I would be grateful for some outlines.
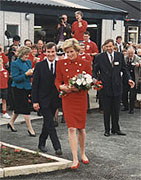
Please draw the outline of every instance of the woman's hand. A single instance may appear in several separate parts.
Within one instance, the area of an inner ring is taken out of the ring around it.
[[[65,85],[60,85],[59,89],[60,87],[60,91],[61,90],[67,93],[70,93],[71,91],[71,90],[68,86],[64,84]]]
[[[79,89],[74,86],[70,86],[72,87],[68,87],[70,88],[72,92],[79,92]]]
[[[29,69],[25,74],[27,76],[32,76],[33,74],[33,69]]]

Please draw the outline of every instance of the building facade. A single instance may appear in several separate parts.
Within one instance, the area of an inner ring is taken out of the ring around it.
[[[30,0],[30,3],[25,0],[0,0],[0,24],[2,28],[0,29],[1,33],[0,32],[1,45],[7,46],[12,39],[8,40],[6,36],[4,36],[5,31],[9,31],[12,35],[17,34],[21,37],[21,43],[22,45],[25,39],[30,39],[34,42],[41,38],[46,41],[54,41],[54,36],[56,29],[57,21],[58,17],[62,14],[67,14],[69,23],[72,24],[75,19],[74,13],[78,10],[82,11],[84,15],[83,19],[87,20],[88,24],[88,30],[91,34],[91,40],[95,41],[98,45],[99,49],[103,43],[106,39],[111,38],[115,39],[116,35],[122,35],[123,39],[124,39],[125,28],[124,24],[124,20],[127,14],[127,12],[119,9],[108,6],[95,2],[88,0],[75,1],[73,0],[62,0],[64,1],[59,0],[53,1],[55,0],[44,0],[40,1],[34,0]],[[44,38],[43,36],[44,33]]]

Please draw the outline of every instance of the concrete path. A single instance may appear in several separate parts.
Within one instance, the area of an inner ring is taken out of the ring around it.
[[[80,162],[80,166],[78,170],[74,171],[70,169],[62,170],[49,173],[38,174],[27,176],[11,177],[3,179],[5,180],[62,180],[141,180],[141,109],[135,109],[135,113],[132,115],[128,114],[128,112],[120,112],[120,118],[121,130],[127,133],[127,136],[110,135],[112,136],[106,137],[102,134],[104,133],[103,122],[103,115],[101,114],[96,109],[91,111],[91,114],[88,114],[87,122],[86,127],[87,136],[86,143],[86,151],[88,158],[89,156],[90,163],[89,165],[85,165]],[[27,128],[25,122],[16,122],[15,127],[19,132],[14,133],[7,129],[5,124],[0,126],[0,136],[1,141],[33,150],[37,149],[39,135],[41,131],[42,123],[42,119],[36,119],[32,121],[32,123],[38,137],[30,137],[27,132]],[[63,154],[62,157],[69,160],[72,160],[72,157],[68,141],[67,128],[65,123],[61,123],[61,117],[59,117],[59,127],[57,127],[57,132],[62,145]],[[47,144],[48,154],[54,155],[54,150],[51,143],[48,138]]]

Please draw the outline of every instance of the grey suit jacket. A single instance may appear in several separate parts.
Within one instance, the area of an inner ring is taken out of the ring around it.
[[[137,62],[138,64],[139,62],[140,66],[138,67],[135,66],[134,68],[135,76],[135,82],[137,87],[139,81],[141,81],[141,77],[139,76],[141,76],[141,58],[135,54],[133,58],[133,61],[132,62],[134,66]],[[126,64],[130,61],[129,60],[128,54],[125,58],[125,62]]]

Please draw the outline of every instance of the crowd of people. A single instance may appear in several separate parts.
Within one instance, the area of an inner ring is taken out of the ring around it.
[[[85,125],[87,113],[90,108],[89,97],[88,91],[84,90],[80,90],[74,86],[69,86],[69,79],[85,71],[88,74],[92,76],[95,80],[99,80],[102,82],[103,88],[98,91],[99,103],[99,109],[103,112],[104,118],[104,125],[105,129],[104,136],[108,137],[112,134],[123,135],[127,135],[121,131],[119,124],[119,114],[121,101],[123,103],[123,107],[122,111],[129,111],[130,115],[134,113],[135,102],[137,99],[137,93],[141,93],[141,44],[135,45],[130,42],[126,44],[122,42],[122,36],[117,36],[115,40],[111,39],[106,40],[99,51],[96,43],[90,40],[90,34],[87,30],[87,21],[83,20],[83,13],[80,11],[75,12],[76,21],[71,26],[67,21],[67,15],[63,14],[59,19],[55,36],[55,42],[48,42],[47,44],[40,39],[38,40],[37,44],[33,44],[30,39],[25,39],[24,46],[20,45],[20,36],[17,35],[13,37],[13,43],[9,48],[9,50],[4,52],[3,47],[0,45],[0,97],[2,101],[1,113],[3,118],[8,118],[10,120],[6,127],[15,133],[17,130],[14,125],[15,121],[19,114],[23,114],[25,120],[27,125],[29,135],[35,138],[36,134],[32,126],[30,116],[30,112],[33,110],[38,112],[38,115],[43,115],[43,124],[41,133],[39,137],[38,147],[40,151],[47,152],[46,144],[46,140],[50,137],[56,155],[62,155],[62,150],[61,145],[55,128],[54,119],[57,120],[58,113],[58,109],[61,108],[63,113],[63,117],[68,128],[68,136],[73,158],[72,169],[77,169],[79,166],[78,153],[78,144],[77,139],[79,140],[80,148],[80,155],[82,163],[88,164],[89,160],[85,152],[85,140],[86,136],[85,129]],[[13,110],[12,118],[7,112],[7,109]],[[66,94],[59,97],[59,92],[61,91]],[[77,136],[77,129],[78,131],[78,139]],[[111,121],[111,128],[110,125],[110,119]]]

